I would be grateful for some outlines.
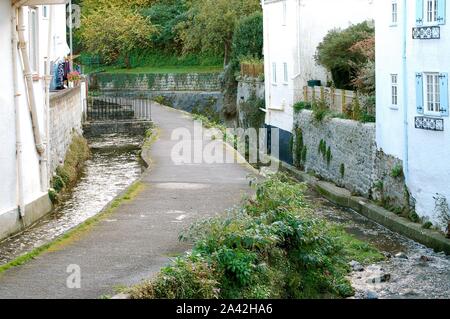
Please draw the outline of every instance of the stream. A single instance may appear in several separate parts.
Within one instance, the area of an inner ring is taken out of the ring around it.
[[[97,214],[114,198],[140,177],[143,167],[139,154],[142,137],[136,136],[106,135],[89,139],[89,145],[93,155],[87,162],[80,180],[72,190],[62,198],[61,204],[56,207],[51,213],[23,232],[0,243],[0,266],[53,240]]]
[[[341,225],[350,233],[362,240],[370,243],[384,253],[386,260],[372,265],[353,265],[354,271],[349,278],[356,292],[355,299],[450,299],[450,257],[442,253],[437,253],[432,250],[409,239],[391,231],[359,214],[352,210],[339,207],[329,202],[311,189],[306,196],[309,203],[320,216]]]
[[[331,203],[310,189],[305,196],[318,215],[343,226],[350,233],[362,240],[371,243],[387,256],[386,260],[372,265],[353,265],[354,272],[349,277],[356,292],[355,299],[428,298],[450,298],[450,257],[436,252],[393,232],[353,211],[339,207]],[[0,243],[0,266],[53,240],[100,212],[112,199],[139,178],[143,170],[143,166],[139,156],[139,151],[142,138],[119,135],[109,135],[90,139],[89,143],[92,150],[92,158],[88,161],[78,184],[63,199],[61,204],[50,214],[25,231]]]

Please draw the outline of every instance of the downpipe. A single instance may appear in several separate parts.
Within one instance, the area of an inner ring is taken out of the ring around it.
[[[33,74],[31,70],[27,48],[27,43],[25,37],[26,28],[24,24],[24,8],[19,6],[18,25],[19,48],[21,55],[21,60],[24,73],[28,105],[30,113],[36,150],[40,159],[41,181],[41,191],[47,191],[46,186],[47,182],[42,182],[47,180],[48,173],[47,172],[47,165],[45,156],[46,148],[41,137],[40,128],[37,112],[36,100],[34,92],[33,78]]]
[[[403,169],[405,178],[405,182],[408,187],[409,183],[409,143],[408,120],[408,86],[407,63],[407,17],[408,13],[407,8],[407,0],[403,0],[403,22],[402,55],[402,62],[403,84],[403,130],[404,143],[403,156]]]
[[[23,164],[22,141],[20,123],[20,101],[19,99],[21,95],[18,88],[18,76],[17,69],[18,65],[17,60],[18,42],[16,29],[17,25],[17,8],[13,7],[11,15],[12,15],[11,19],[12,53],[13,75],[14,102],[15,112],[15,123],[16,145],[16,156],[17,178],[17,203],[19,215],[21,217],[22,223],[26,212],[26,209],[24,201],[23,172]]]

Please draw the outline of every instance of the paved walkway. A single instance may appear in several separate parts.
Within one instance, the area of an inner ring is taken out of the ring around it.
[[[150,170],[145,173],[142,179],[146,186],[136,199],[126,203],[107,219],[98,223],[95,228],[60,251],[46,253],[20,267],[14,268],[0,275],[0,298],[98,298],[104,295],[113,294],[116,287],[133,285],[151,276],[167,263],[170,257],[188,250],[188,246],[178,241],[179,232],[196,219],[223,211],[239,203],[245,193],[250,192],[247,176],[252,171],[240,164],[222,164],[174,165],[170,156],[172,148],[177,141],[171,141],[171,133],[176,128],[185,127],[193,132],[193,121],[187,114],[156,105],[153,110],[153,117],[160,130],[160,138],[153,146],[151,151],[153,163]],[[66,285],[68,265],[79,265],[81,269],[81,289],[69,289]]]

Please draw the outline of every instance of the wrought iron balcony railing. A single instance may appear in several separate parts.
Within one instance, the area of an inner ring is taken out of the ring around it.
[[[425,26],[423,27],[415,27],[412,29],[412,33],[413,39],[426,39],[424,40],[433,39],[440,39],[440,27],[438,26]]]

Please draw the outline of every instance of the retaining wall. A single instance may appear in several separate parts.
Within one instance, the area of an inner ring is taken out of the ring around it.
[[[73,134],[76,133],[82,136],[82,128],[83,104],[81,91],[81,87],[77,87],[52,94],[50,98],[50,148],[51,152],[50,161],[50,172],[54,172],[56,170],[57,166],[63,163],[68,149],[72,141]]]
[[[301,165],[308,171],[349,190],[354,194],[383,201],[393,207],[403,207],[409,204],[408,199],[405,195],[405,186],[403,175],[394,175],[395,168],[402,167],[401,161],[378,150],[375,140],[375,123],[362,123],[346,119],[327,118],[320,122],[315,120],[311,111],[304,110],[294,115],[294,129],[295,133],[301,132],[304,146],[306,150],[304,157],[301,161]],[[294,153],[295,158],[299,156]]]

